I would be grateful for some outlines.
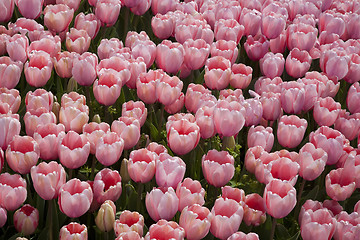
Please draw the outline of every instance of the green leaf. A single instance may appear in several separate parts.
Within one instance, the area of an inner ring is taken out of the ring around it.
[[[295,235],[288,239],[291,240],[295,240],[299,239],[300,235],[300,231],[298,231]]]
[[[276,226],[276,232],[275,230],[276,239],[280,239],[287,240],[291,237],[288,231],[285,227],[284,225],[278,223]]]
[[[311,199],[315,200],[317,197],[319,190],[319,185],[316,185],[308,194],[303,197],[302,196],[302,201],[304,201],[304,202],[309,199]]]

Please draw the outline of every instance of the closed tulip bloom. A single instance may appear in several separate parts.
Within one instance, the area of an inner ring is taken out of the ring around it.
[[[245,200],[245,194],[244,190],[234,187],[229,186],[225,186],[221,188],[221,197],[225,199],[232,199],[236,201],[242,205]]]
[[[59,158],[61,163],[66,167],[72,169],[76,169],[80,167],[85,164],[89,155],[90,151],[90,144],[86,138],[83,134],[79,135],[79,134],[73,131],[69,131],[61,141],[59,147]]]
[[[195,119],[196,117],[196,122],[200,129],[200,132],[201,138],[205,139],[213,137],[216,133],[213,117],[214,107],[203,106],[196,111]]]
[[[167,221],[164,219],[160,219],[157,223],[150,226],[149,230],[144,239],[147,240],[153,239],[158,240],[165,238],[166,239],[183,240],[185,236],[185,232],[183,228],[179,226],[176,222],[172,221]]]
[[[59,4],[64,4],[68,6],[76,11],[79,7],[81,0],[56,0],[56,3]]]
[[[166,153],[162,153],[156,161],[156,171],[155,175],[156,179],[156,182],[159,187],[171,187],[176,190],[177,184],[181,182],[185,174],[186,166],[184,162],[181,158],[177,157],[172,157],[168,154]]]
[[[0,146],[4,151],[7,149],[8,145],[12,140],[15,135],[19,135],[20,133],[21,125],[19,121],[19,117],[18,115],[8,116],[1,114],[0,115],[0,131],[4,134],[0,135]]]
[[[52,123],[56,124],[57,120],[55,114],[52,112],[48,112],[43,108],[41,108],[37,110],[31,110],[25,113],[24,117],[24,121],[27,135],[32,136],[38,126],[47,124]]]
[[[141,57],[143,58],[146,65],[146,68],[150,68],[150,66],[154,63],[155,59],[157,56],[157,48],[154,42],[150,40],[146,40],[142,41],[137,39],[131,48],[131,56],[135,59],[139,57]]]
[[[329,97],[325,97],[327,98],[319,98],[319,99],[314,105],[314,118],[317,124],[321,126],[330,126],[334,124],[339,115],[341,108],[341,107],[340,103],[335,102],[333,98]]]
[[[208,59],[205,64],[205,73],[204,78],[206,86],[211,89],[215,89],[220,90],[225,88],[229,85],[230,81],[231,73],[231,64],[229,60],[221,56],[216,56]]]
[[[82,12],[75,17],[74,28],[78,29],[79,30],[81,29],[86,31],[91,39],[94,39],[98,33],[99,29],[100,29],[101,23],[99,19],[97,18],[95,14],[91,13],[90,13],[86,15]]]
[[[333,234],[334,239],[338,240],[347,239],[355,239],[358,235],[360,230],[360,226],[359,222],[360,218],[360,214],[357,212],[353,212],[350,214],[344,211],[341,211],[336,217],[336,225],[334,235]]]
[[[107,200],[110,200],[114,202],[117,201],[120,196],[122,191],[121,182],[121,177],[118,171],[109,169],[108,168],[104,168],[95,175],[94,183],[93,186],[94,198],[97,202],[101,204]]]
[[[61,107],[59,114],[59,122],[63,124],[65,127],[65,131],[71,131],[69,130],[75,131],[81,134],[83,126],[88,122],[89,118],[89,109],[87,105],[73,103],[69,103],[66,107]]]
[[[13,211],[20,207],[26,199],[27,198],[26,181],[21,176],[17,174],[11,175],[8,173],[4,173],[0,175],[0,207],[4,208],[8,211]]]
[[[320,60],[320,67],[322,71],[326,73],[327,76],[340,80],[346,76],[348,72],[348,67],[350,60],[350,59],[346,52],[341,48],[337,49],[335,48],[333,49],[327,50],[321,53]]]
[[[114,120],[111,126],[111,131],[117,133],[124,141],[124,149],[127,150],[132,148],[136,145],[140,138],[140,121],[133,117],[129,117],[123,116],[125,117],[120,117],[119,120]]]
[[[72,74],[74,78],[80,85],[85,86],[91,86],[94,81],[96,77],[96,68],[98,63],[98,59],[96,55],[92,53],[88,52],[84,52],[80,57],[74,59],[73,62]]]
[[[173,18],[172,18],[170,14],[165,14],[163,15],[159,13],[152,17],[151,23],[152,29],[156,37],[157,37],[160,39],[166,39],[170,37],[173,34],[174,28],[175,23]]]
[[[148,104],[152,104],[153,103],[157,100],[156,95],[156,88],[158,81],[163,78],[164,74],[165,73],[161,70],[151,70],[146,73],[141,73],[136,81],[137,94],[140,99],[144,102]]]
[[[282,218],[288,215],[292,211],[296,204],[296,190],[290,183],[286,182],[276,179],[274,179],[266,185],[263,197],[265,201],[266,205],[267,213],[273,217],[279,219],[277,218]]]
[[[216,187],[221,187],[228,183],[232,178],[234,174],[235,170],[234,163],[234,159],[228,152],[224,151],[219,152],[215,150],[210,150],[207,154],[202,157],[202,168],[204,176],[208,183]]]
[[[307,143],[300,149],[299,154],[298,162],[300,166],[299,175],[303,178],[308,181],[311,181],[317,178],[323,171],[325,167],[327,160],[328,156],[326,152],[321,148],[317,148],[311,143]]]
[[[204,95],[209,94],[211,95],[211,91],[203,86],[203,85],[198,84],[190,83],[186,91],[185,98],[185,105],[186,109],[190,112],[196,113],[199,107],[200,98]]]
[[[172,43],[172,42],[168,40],[164,40],[162,43],[157,46],[156,57],[156,62],[159,68],[163,69],[165,72],[170,73],[177,73],[179,70],[184,60],[185,51],[184,50],[183,46],[179,43]]]
[[[270,48],[271,52],[276,53],[284,53],[286,45],[287,38],[286,34],[286,30],[284,30],[278,37],[274,39],[270,39]]]
[[[96,145],[96,156],[97,160],[105,166],[109,166],[115,163],[119,160],[123,150],[124,146],[124,140],[119,137],[116,133],[112,132],[107,132],[101,137],[99,139]]]
[[[156,96],[158,101],[166,106],[171,104],[176,101],[180,95],[181,92],[183,87],[183,83],[179,78],[175,76],[171,77],[169,75],[165,74],[157,83],[156,88]]]
[[[284,68],[285,60],[281,53],[274,54],[271,52],[269,52],[265,54],[263,58],[260,59],[260,67],[262,72],[266,77],[273,78],[281,76],[282,73]]]
[[[278,93],[268,92],[264,92],[266,93],[262,93],[261,96],[260,100],[262,104],[263,108],[263,113],[262,117],[266,120],[271,121],[273,121],[279,118],[282,113],[282,109],[281,105],[280,94]]]
[[[14,214],[13,218],[14,220],[14,224],[17,231],[20,232],[25,235],[30,235],[34,233],[38,225],[39,221],[39,211],[35,208],[28,204],[25,204],[22,208],[18,209]]]
[[[347,94],[347,107],[351,113],[360,113],[360,106],[357,104],[356,104],[360,99],[360,86],[358,82],[355,83],[351,85]]]
[[[317,28],[308,24],[302,23],[299,23],[295,24],[291,24],[287,29],[287,45],[290,50],[297,48],[301,51],[304,50],[309,52],[313,47],[315,44],[317,38],[318,32]]]
[[[238,56],[238,50],[236,42],[235,42],[231,40],[227,41],[228,40],[217,40],[216,42],[212,43],[210,51],[211,55],[211,57],[220,56],[224,57],[224,58],[229,60],[231,63],[231,65],[234,64]]]
[[[144,217],[136,211],[132,212],[128,211],[129,210],[124,210],[120,215],[119,219],[115,221],[114,226],[114,230],[117,237],[122,233],[133,231],[134,232],[141,237],[143,236],[144,221]]]
[[[74,222],[72,222],[67,225],[64,225],[60,230],[60,240],[87,240],[88,238],[88,234],[86,225],[79,225],[81,224]]]
[[[130,78],[126,83],[126,84],[129,88],[134,89],[136,88],[136,81],[140,74],[142,73],[146,73],[146,64],[143,58],[141,57],[139,57],[135,59],[128,59],[129,64]]]
[[[327,11],[322,13],[321,13],[319,17],[319,30],[320,32],[325,31],[338,34],[340,36],[345,32],[346,28],[345,22],[342,17],[341,17],[337,14],[335,12]]]
[[[233,136],[237,134],[241,130],[245,123],[245,110],[243,106],[239,102],[235,101],[228,102],[224,100],[219,100],[214,110],[214,119],[216,131],[222,136]]]
[[[287,58],[286,57],[286,62],[285,66],[286,68],[286,72],[291,76],[295,78],[303,77],[305,74],[310,68],[311,62],[311,58],[308,52],[303,50],[304,51],[302,51],[297,48],[293,48],[290,52]]]
[[[248,133],[247,143],[249,148],[257,146],[262,146],[265,151],[270,152],[273,146],[274,140],[273,130],[270,126],[266,128],[262,126],[251,126]]]
[[[99,139],[104,135],[110,131],[110,125],[105,122],[98,123],[94,122],[90,122],[92,123],[85,124],[83,127],[83,133],[86,137],[90,143],[90,152],[91,154],[95,154],[96,152],[96,147]]]
[[[50,31],[58,33],[63,32],[67,29],[71,22],[73,18],[74,10],[74,9],[69,8],[67,5],[63,4],[57,4],[55,5],[47,5],[44,10],[44,24]]]
[[[195,40],[191,39],[187,39],[183,44],[184,49],[185,53],[184,58],[184,62],[189,69],[194,70],[200,69],[204,64],[210,53],[210,46],[205,40],[201,39],[197,39]]]
[[[351,141],[355,139],[358,135],[360,130],[360,114],[356,113],[356,114],[349,115],[351,114],[345,110],[340,110],[339,116],[338,117],[334,124],[334,128],[342,133],[347,139]]]
[[[29,46],[29,41],[27,37],[24,35],[16,34],[9,38],[9,39],[6,43],[6,50],[11,60],[16,61],[20,61],[24,64],[27,59],[27,49]]]
[[[58,200],[59,207],[62,212],[71,218],[76,218],[81,216],[86,213],[89,209],[93,198],[93,192],[90,186],[87,182],[80,181],[79,179],[73,178],[67,182],[60,188]]]
[[[52,110],[52,106],[54,101],[54,98],[52,93],[47,91],[44,89],[36,89],[34,92],[30,91],[26,94],[25,102],[26,106],[26,110],[29,111],[34,110],[34,111],[39,109],[40,108],[45,109],[47,113],[48,112]]]
[[[238,63],[240,64],[233,64],[231,68],[232,72],[230,79],[230,85],[235,88],[239,89],[243,89],[247,88],[250,83],[252,79],[252,74],[253,70],[250,66],[246,66],[245,64]]]
[[[250,232],[251,233],[246,234],[242,232],[237,232],[233,234],[226,240],[259,240],[259,238],[258,234]]]
[[[281,103],[283,110],[287,113],[292,114],[296,114],[300,113],[303,107],[305,98],[305,92],[304,87],[303,89],[304,84],[298,82],[292,81],[288,81],[290,82],[285,82],[281,84]]]
[[[270,44],[268,40],[267,40],[265,36],[260,34],[261,35],[257,35],[254,37],[250,35],[247,39],[245,43],[244,42],[244,47],[249,58],[253,61],[257,61],[261,59],[268,51]]]
[[[23,67],[23,66],[22,62],[18,61],[13,61],[10,57],[2,56],[4,57],[0,57],[0,86],[1,88],[5,87],[6,88],[11,89],[15,88],[19,81]]]
[[[96,2],[95,11],[95,15],[99,18],[103,25],[107,24],[106,25],[107,27],[111,26],[115,24],[118,18],[120,11],[121,7],[121,3],[120,0],[99,0]]]
[[[265,202],[263,198],[259,195],[255,193],[246,196],[245,200],[244,209],[244,215],[243,219],[246,224],[246,225],[251,226],[249,225],[258,226],[266,221],[266,211]]]
[[[90,45],[91,38],[90,37],[86,31],[81,29],[79,30],[75,28],[71,28],[69,32],[66,33],[66,47],[68,51],[72,52],[76,52],[80,54],[81,54],[87,51]]]
[[[333,218],[327,209],[321,209],[314,211],[315,212],[309,211],[305,212],[302,218],[301,227],[301,235],[304,240],[317,239],[331,239],[335,231],[336,226],[336,222],[335,218]],[[317,229],[314,232],[313,229]]]
[[[115,74],[108,73],[104,73],[100,75],[99,79],[95,80],[93,87],[94,96],[99,103],[104,105],[107,106],[113,105],[119,97],[120,96],[122,83],[120,78]]]
[[[130,154],[130,156],[128,166],[128,171],[130,176],[133,181],[138,182],[144,183],[148,182],[152,179],[155,174],[155,167],[157,155],[153,152],[150,151],[146,149],[141,149],[137,150],[133,150]]]
[[[44,0],[32,0],[28,1],[22,0],[15,0],[15,4],[16,4],[19,10],[19,11],[25,18],[34,19],[38,18],[40,16],[42,9],[42,7]]]
[[[286,18],[281,13],[271,12],[264,14],[264,10],[263,9],[261,30],[263,35],[264,35],[269,39],[274,39],[278,37],[286,27]]]
[[[115,222],[116,208],[115,204],[110,200],[106,200],[101,206],[95,219],[96,226],[103,232],[108,232],[112,230]]]
[[[59,190],[62,185],[66,183],[66,174],[64,169],[61,164],[54,161],[47,163],[42,161],[39,165],[31,167],[31,176],[33,183],[34,188],[41,198],[45,200],[49,200],[54,199],[58,197]]]
[[[190,206],[194,204],[198,204],[202,206],[205,202],[204,198],[205,194],[205,190],[202,187],[199,181],[195,180],[193,180],[190,178],[185,178],[183,182],[178,184],[176,191],[176,194],[179,199],[179,205],[178,210],[181,211],[187,206]]]
[[[292,148],[298,146],[301,142],[304,136],[307,126],[307,122],[305,119],[301,119],[295,115],[285,116],[287,115],[285,115],[280,118],[279,124],[278,122],[277,137],[279,142],[283,147]]]
[[[2,9],[4,10],[3,14],[0,18],[0,22],[8,22],[12,16],[13,15],[14,7],[14,0],[9,0],[11,1],[4,0],[6,1],[1,1]]]
[[[230,40],[235,42],[238,44],[243,35],[245,30],[244,26],[239,24],[235,19],[219,19],[219,20],[215,22],[214,33],[216,41],[217,40],[223,40],[230,41]]]
[[[249,36],[249,35],[254,36],[258,34],[260,30],[262,22],[262,15],[260,11],[257,11],[261,9],[252,8],[248,8],[244,7],[242,10],[239,20],[239,23],[244,26],[244,35]]]
[[[167,141],[169,146],[173,152],[179,155],[183,155],[189,152],[194,149],[197,145],[200,139],[200,128],[196,123],[192,123],[187,120],[184,119],[172,122],[167,132]]]
[[[15,89],[7,89],[6,87],[2,87],[1,89],[0,87],[0,105],[8,105],[9,109],[12,113],[16,113],[18,110],[20,106],[21,102],[21,97],[19,91]]]
[[[53,58],[54,66],[56,73],[62,78],[68,78],[72,77],[73,60],[80,56],[75,52],[71,52],[63,51],[65,52],[60,52]]]
[[[10,143],[6,151],[6,156],[7,162],[11,168],[13,170],[21,174],[25,174],[29,173],[32,166],[36,165],[37,162],[40,155],[40,150],[39,146],[33,138],[29,136],[22,136],[16,135]]]
[[[142,101],[137,101],[135,102],[131,100],[132,101],[130,101],[123,103],[122,108],[122,116],[133,117],[139,120],[141,126],[145,123],[147,116],[147,109]]]
[[[245,115],[244,113],[245,119],[245,126],[247,126],[258,125],[260,122],[262,118],[263,112],[263,108],[261,103],[258,97],[254,98],[250,98],[246,99],[243,103],[243,106],[245,110]]]
[[[181,213],[180,217],[179,224],[182,228],[184,228],[186,234],[186,238],[190,240],[201,239],[205,237],[208,233],[210,228],[212,217],[212,215],[210,211],[205,207],[203,207],[197,204],[193,204],[193,205],[184,208]]]
[[[122,49],[124,46],[123,47],[123,42],[121,41],[117,38],[113,38],[109,39],[102,39],[97,49],[97,54],[101,60],[104,59],[109,58],[111,53],[115,52],[118,50]]]
[[[149,193],[147,193],[145,201],[147,211],[152,219],[155,221],[159,221],[161,219],[169,220],[173,218],[178,210],[179,199],[175,193],[174,189],[171,187],[161,187],[157,188],[153,188],[153,190]],[[165,209],[164,206],[168,206]]]
[[[237,231],[240,225],[243,218],[244,212],[243,207],[239,203],[231,199],[217,198],[211,212],[213,216],[211,223],[210,232],[216,237],[222,239],[227,239],[231,235]]]

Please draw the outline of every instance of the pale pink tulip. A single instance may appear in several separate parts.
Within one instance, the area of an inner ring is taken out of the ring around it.
[[[129,117],[123,116],[125,117],[120,117],[119,120],[114,120],[111,126],[111,131],[117,133],[124,141],[124,149],[127,150],[132,148],[136,145],[140,138],[140,124],[139,120],[133,117]]]
[[[153,190],[149,193],[147,193],[145,201],[147,211],[152,219],[155,221],[159,221],[161,219],[169,220],[173,218],[178,210],[179,199],[175,193],[174,189],[171,187],[161,187],[157,188],[153,188]],[[166,208],[162,207],[166,205],[167,207]]]
[[[284,115],[280,119],[277,130],[277,138],[279,143],[284,147],[290,148],[294,148],[300,144],[305,134],[307,128],[308,122],[304,119],[302,119],[295,115],[291,115],[289,116]]]
[[[202,187],[199,181],[195,180],[193,180],[190,178],[185,178],[183,182],[178,184],[176,191],[176,194],[179,200],[179,203],[178,210],[181,211],[187,206],[190,206],[194,204],[197,204],[202,206],[205,202],[204,198],[205,194],[205,190]]]

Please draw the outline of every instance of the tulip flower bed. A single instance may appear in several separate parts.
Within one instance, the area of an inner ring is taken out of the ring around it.
[[[360,2],[355,0],[45,0],[0,0],[0,240],[17,239],[78,239],[155,240],[176,239],[281,240],[360,239]]]

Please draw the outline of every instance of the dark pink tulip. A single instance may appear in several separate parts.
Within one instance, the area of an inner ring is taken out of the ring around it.
[[[21,126],[19,120],[19,115],[16,114],[8,116],[6,115],[0,114],[0,132],[3,132],[0,136],[0,146],[4,151],[7,149],[8,145],[12,140],[14,136],[19,135],[20,133]]]
[[[225,186],[221,188],[221,197],[225,199],[232,199],[236,201],[240,204],[243,205],[243,203],[245,200],[245,194],[244,190],[237,188],[229,186]]]
[[[42,51],[43,51],[49,54],[52,58],[56,56],[61,50],[61,40],[59,36],[54,36],[56,37],[50,36],[43,36],[41,39],[37,40],[33,40],[30,45],[27,49],[28,54],[29,58],[34,52],[36,54],[37,52]]]
[[[249,225],[258,226],[260,225],[266,221],[266,211],[265,202],[263,198],[259,195],[255,193],[247,195],[246,195],[245,199],[244,210],[244,215],[243,219],[246,224],[246,225],[251,226]]]
[[[53,67],[53,63],[52,63],[50,55],[48,53],[41,51],[42,52],[38,52],[35,54],[31,54],[29,57],[29,61],[24,64],[24,71],[26,79],[29,85],[36,87],[41,87],[45,85],[50,78]]]
[[[44,24],[50,31],[58,33],[65,32],[63,31],[67,30],[73,18],[74,13],[74,9],[69,8],[67,5],[63,4],[57,4],[55,5],[47,5],[44,10]]]
[[[104,168],[96,174],[93,186],[94,198],[97,202],[101,204],[105,202],[106,200],[110,200],[114,202],[120,197],[122,191],[121,184],[121,177],[117,170],[112,171],[111,169],[105,168]]]
[[[265,151],[270,152],[273,146],[274,140],[273,128],[269,127],[266,128],[262,126],[251,126],[248,133],[247,142],[249,148],[257,146],[262,146]]]
[[[272,217],[277,218],[281,218],[285,217],[292,211],[296,204],[296,190],[290,183],[286,182],[276,179],[274,179],[266,185],[263,197],[266,204],[267,213],[271,215]]]
[[[281,85],[281,95],[280,97],[281,101],[281,105],[283,109],[286,113],[292,114],[296,114],[300,113],[304,105],[305,95],[305,93],[304,84],[299,82],[291,81],[287,81],[289,82],[283,82]]]
[[[83,240],[87,240],[88,238],[88,234],[86,225],[82,224],[81,226],[80,224],[75,222],[72,222],[67,225],[64,225],[60,230],[60,240],[72,240],[76,239]]]
[[[304,50],[309,52],[314,46],[316,41],[318,32],[316,28],[308,24],[303,23],[300,23],[296,24],[291,24],[287,29],[287,45],[290,50],[294,48],[298,48],[300,51]]]
[[[76,218],[81,216],[86,213],[89,209],[93,198],[93,192],[90,186],[87,182],[83,182],[76,178],[73,178],[67,182],[60,188],[59,193],[58,202],[60,210],[70,218]]]
[[[181,211],[187,206],[190,206],[194,204],[198,204],[202,206],[205,202],[204,198],[205,194],[205,190],[202,187],[199,181],[195,180],[193,180],[190,178],[185,178],[183,182],[178,184],[176,191],[176,194],[179,200],[179,203],[178,210]]]
[[[245,123],[245,109],[239,102],[235,101],[229,102],[224,100],[220,100],[217,104],[214,110],[214,121],[217,133],[223,136],[233,136],[237,134],[241,130]]]
[[[118,237],[123,233],[128,232],[135,232],[140,238],[143,234],[144,222],[144,217],[140,214],[137,212],[131,212],[127,210],[124,210],[120,215],[119,219],[115,221],[114,226],[115,235]]]
[[[91,39],[87,32],[85,30],[81,29],[79,30],[75,28],[71,28],[69,32],[66,33],[66,47],[68,51],[72,52],[76,52],[80,54],[84,53],[85,52],[89,49]]]
[[[141,149],[137,150],[133,150],[130,154],[128,166],[128,170],[130,177],[133,181],[138,182],[144,183],[148,182],[152,179],[155,174],[156,159],[158,158],[157,154],[146,149]]]
[[[164,75],[157,83],[156,88],[156,94],[157,100],[161,103],[166,106],[171,104],[176,101],[179,97],[181,93],[183,87],[183,83],[179,78],[175,76],[171,77],[169,75],[165,74]]]
[[[18,61],[12,61],[10,57],[2,56],[4,57],[0,57],[0,88],[4,87],[10,89],[11,89],[15,88],[19,81],[23,67],[23,66],[22,62]]]
[[[117,38],[113,38],[109,39],[102,39],[97,49],[97,53],[99,57],[101,60],[104,59],[109,58],[112,53],[117,51],[123,48],[123,42],[121,41]]]
[[[320,175],[323,171],[325,167],[328,157],[327,153],[321,148],[317,148],[311,143],[307,143],[300,149],[299,153],[299,157],[297,161],[298,162],[300,166],[299,175],[303,178],[308,181],[311,181],[315,179],[320,176]]]
[[[347,107],[351,113],[360,113],[360,107],[357,103],[360,99],[360,86],[358,82],[357,82],[353,84],[352,84],[347,94]]]
[[[38,126],[47,124],[52,123],[56,124],[57,120],[55,115],[52,111],[48,112],[45,108],[39,108],[41,109],[27,111],[24,116],[24,120],[26,133],[29,136],[33,136],[34,133]]]
[[[320,67],[322,71],[326,73],[326,75],[330,78],[334,78],[338,80],[339,80],[345,77],[348,73],[348,67],[350,60],[349,56],[347,54],[344,50],[340,48],[338,49],[333,49],[327,50],[321,53],[320,60]]]
[[[302,51],[297,48],[293,48],[286,59],[286,65],[285,63],[286,68],[286,72],[291,76],[295,78],[303,77],[308,70],[310,69],[311,61],[312,60],[309,53],[306,51]]]
[[[338,215],[342,210],[343,212],[343,208],[338,201],[332,200],[324,200],[323,203],[323,207],[329,210],[330,213],[334,216]]]
[[[9,110],[13,113],[16,113],[18,110],[20,106],[21,102],[21,97],[18,90],[14,89],[8,89],[5,87],[1,88],[0,89],[0,105],[7,105]]]
[[[185,236],[185,230],[176,223],[177,222],[169,221],[169,222],[164,219],[160,219],[156,224],[151,225],[148,232],[144,238],[146,240],[153,240],[151,239],[159,240],[164,238],[166,239],[183,240]]]
[[[169,220],[173,218],[178,210],[179,199],[178,198],[173,188],[171,187],[161,187],[157,188],[153,188],[153,190],[149,193],[147,193],[145,201],[147,211],[152,219],[155,221],[159,221],[161,219]],[[167,208],[163,208],[164,204],[168,207]]]
[[[261,59],[268,51],[270,44],[270,43],[266,38],[264,35],[259,34],[254,37],[250,35],[247,39],[245,43],[244,42],[244,47],[249,58],[253,61],[257,61]]]
[[[96,69],[98,64],[98,60],[97,55],[89,52],[85,52],[77,58],[74,58],[73,61],[72,74],[74,78],[80,85],[84,86],[88,86],[92,85],[96,77]]]
[[[267,164],[265,164],[264,171],[263,179],[258,179],[266,184],[270,182],[274,179],[278,179],[284,182],[288,182],[289,183],[294,187],[297,181],[299,168],[300,168],[298,163],[287,157],[280,157],[279,155],[279,158],[275,159]]]
[[[183,44],[184,49],[185,53],[184,58],[184,62],[189,69],[194,70],[200,69],[203,65],[204,66],[205,62],[209,55],[210,51],[210,46],[205,40],[201,39],[197,39],[195,40],[191,39],[187,39]]]
[[[25,18],[34,19],[38,18],[39,17],[41,13],[44,0],[27,0],[29,1],[23,0],[15,0],[15,3],[17,6],[21,15],[25,17]]]
[[[32,137],[28,136],[22,136],[16,135],[9,144],[6,153],[6,159],[11,169],[21,174],[25,174],[29,173],[32,166],[36,165],[37,162],[40,155],[40,149],[37,143]]]
[[[99,123],[93,122],[86,124],[83,127],[83,133],[86,137],[90,143],[90,152],[91,154],[95,154],[98,141],[101,137],[110,131],[110,125],[104,122]]]
[[[159,187],[171,187],[176,190],[177,185],[181,182],[185,174],[186,166],[185,162],[180,158],[178,157],[172,157],[168,154],[167,153],[163,153],[161,154],[160,154],[158,159],[156,159],[156,170],[155,174],[156,182]]]
[[[228,40],[217,40],[216,42],[212,43],[210,51],[211,55],[211,57],[220,56],[221,56],[230,61],[232,66],[234,64],[238,56],[238,50],[236,42],[235,42],[231,40],[227,41]]]
[[[23,206],[15,212],[13,217],[15,229],[19,232],[27,236],[33,234],[38,226],[39,220],[39,211],[35,208],[28,204],[26,204]]]
[[[6,44],[6,50],[10,58],[14,61],[20,61],[24,64],[27,59],[27,49],[29,46],[29,41],[27,37],[24,35],[16,34],[11,37],[8,40]]]
[[[216,56],[208,59],[205,64],[205,73],[204,77],[205,83],[206,84],[208,88],[213,89],[221,90],[225,88],[229,85],[230,81],[231,73],[231,62],[227,59],[221,56]]]
[[[227,240],[259,240],[259,236],[255,233],[249,232],[251,233],[246,234],[242,232],[238,231],[240,232],[237,232],[231,235]]]
[[[216,237],[222,239],[227,239],[231,235],[237,231],[240,225],[243,218],[244,212],[243,207],[239,203],[232,199],[217,198],[211,212],[213,216],[211,223],[210,232]]]
[[[304,240],[319,239],[331,239],[335,231],[336,226],[336,222],[335,218],[333,218],[327,209],[320,209],[313,212],[314,211],[309,211],[305,212],[302,218],[301,227],[301,235]],[[313,229],[317,229],[314,232]]]
[[[93,92],[96,99],[99,103],[104,105],[107,106],[113,105],[119,97],[121,93],[121,89],[122,85],[121,78],[118,77],[118,74],[106,73],[104,73],[100,75],[99,79],[95,80],[94,84],[93,85]]]
[[[39,165],[31,167],[31,176],[33,183],[34,188],[39,196],[45,200],[49,200],[57,198],[60,188],[66,181],[66,173],[62,165],[54,161],[47,163],[42,161]]]
[[[98,161],[105,166],[109,166],[114,164],[119,160],[123,150],[124,146],[124,140],[117,135],[116,133],[112,132],[108,132],[98,139],[96,146],[96,153],[95,155]]]
[[[234,163],[234,159],[228,152],[224,151],[219,152],[215,150],[209,150],[207,154],[202,157],[202,168],[204,176],[208,183],[216,187],[221,187],[228,183],[232,178],[234,174],[235,170]]]
[[[65,136],[60,142],[59,148],[58,150],[60,162],[66,167],[72,169],[76,169],[80,167],[85,164],[89,155],[90,151],[90,144],[87,139],[85,135],[81,134],[81,135],[73,131],[69,131]]]
[[[143,1],[140,1],[140,3],[134,7],[130,8],[131,12],[136,15],[140,16],[145,14],[149,9],[151,6],[152,0],[147,0]]]
[[[339,115],[341,108],[341,107],[340,103],[334,101],[334,99],[330,97],[325,97],[327,98],[319,98],[319,100],[314,104],[314,108],[313,115],[316,122],[319,126],[330,126],[334,124]]]
[[[203,207],[197,204],[193,204],[193,205],[184,208],[181,213],[179,221],[179,225],[184,228],[186,235],[185,235],[187,239],[192,240],[201,239],[205,237],[208,233],[210,228],[212,217],[212,215],[210,211],[205,207]]]
[[[238,44],[243,35],[245,30],[244,26],[239,24],[235,19],[219,19],[215,24],[214,32],[215,38],[216,40],[220,40],[233,41],[237,43]]]
[[[295,115],[291,115],[287,116],[285,115],[280,118],[280,119],[277,130],[277,137],[279,142],[283,147],[292,148],[298,146],[301,142],[303,138],[306,131],[307,125],[308,125],[306,120],[302,119]]]
[[[287,38],[286,34],[286,30],[284,30],[278,37],[274,39],[270,39],[270,48],[271,52],[276,53],[284,53],[286,45]]]
[[[91,13],[90,13],[86,15],[85,14],[81,12],[75,17],[74,28],[78,29],[79,30],[81,29],[86,31],[92,40],[93,39],[96,37],[96,36],[100,28],[101,24],[100,20],[97,18],[95,14]]]
[[[156,62],[159,68],[163,69],[165,72],[172,73],[177,73],[179,70],[184,60],[185,51],[182,45],[178,43],[172,43],[172,42],[168,40],[163,40],[162,43],[157,46],[156,57]]]
[[[20,207],[26,199],[27,198],[26,181],[21,176],[17,174],[11,175],[8,173],[4,173],[0,175],[0,207],[4,208],[8,211],[13,211]]]
[[[262,72],[265,76],[269,78],[273,78],[281,76],[283,72],[285,63],[285,60],[282,54],[280,53],[275,54],[271,52],[267,52],[260,60],[260,68]]]
[[[140,128],[141,128],[139,120],[133,117],[129,117],[123,116],[125,117],[120,117],[119,120],[113,121],[112,125],[111,126],[111,130],[112,132],[116,132],[124,141],[124,149],[126,150],[130,149],[136,145],[140,138]]]
[[[340,213],[336,215],[336,223],[335,232],[333,236],[335,240],[350,239],[356,239],[356,238],[360,232],[360,222],[359,224],[360,218],[360,214],[357,212],[353,212],[350,214],[344,211],[341,211]]]
[[[74,52],[69,52],[65,51],[63,52],[59,52],[53,59],[54,67],[57,74],[59,76],[62,78],[68,78],[72,77],[72,73],[73,63],[74,59],[79,57],[80,56],[78,53]]]
[[[338,117],[334,124],[334,128],[342,133],[347,139],[351,141],[355,139],[358,135],[360,130],[360,114],[358,113],[351,115],[350,114],[350,113],[345,110],[340,110],[339,116]]]
[[[250,83],[252,79],[252,75],[253,69],[249,66],[247,66],[241,63],[237,64],[233,64],[231,68],[232,72],[230,79],[230,85],[235,88],[242,89],[243,89],[247,88]]]
[[[120,0],[98,0],[96,3],[95,10],[95,14],[97,17],[102,23],[104,25],[106,24],[107,27],[111,26],[115,24],[118,18],[120,11],[121,7],[121,3]]]
[[[244,35],[249,36],[249,35],[254,36],[256,36],[260,31],[262,20],[262,15],[260,11],[257,11],[260,9],[256,9],[246,8],[247,7],[243,8],[240,16],[240,20],[239,23],[244,26]]]
[[[12,16],[13,15],[14,7],[14,0],[3,0],[0,2],[1,8],[4,11],[0,18],[0,22],[8,22]]]

